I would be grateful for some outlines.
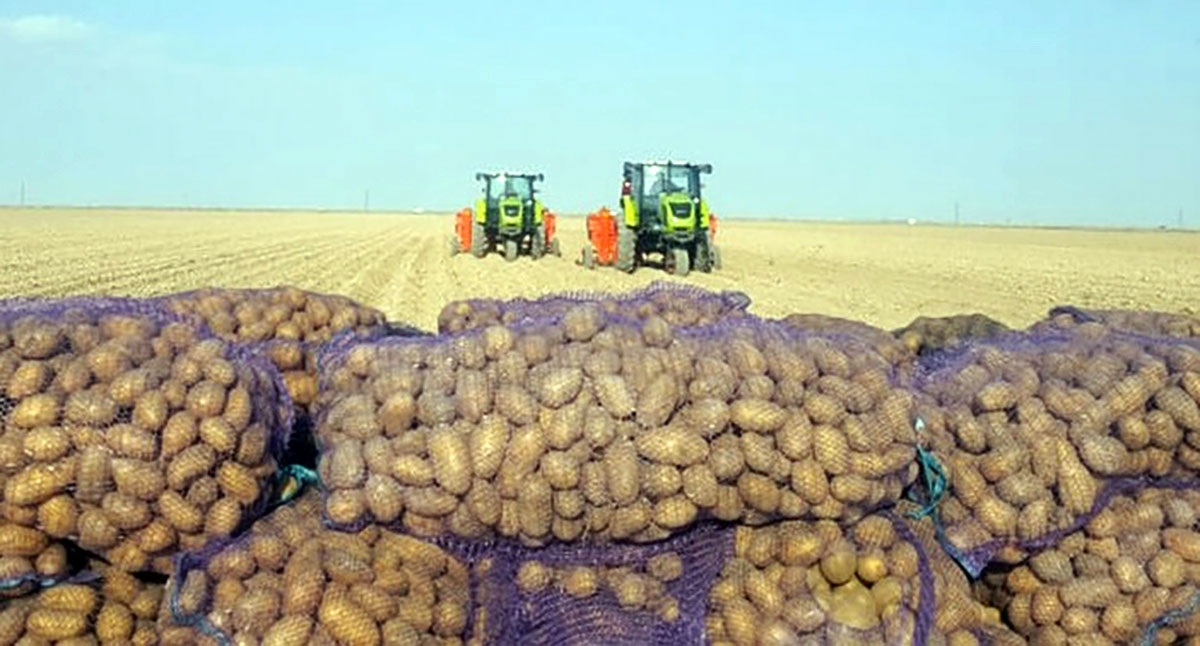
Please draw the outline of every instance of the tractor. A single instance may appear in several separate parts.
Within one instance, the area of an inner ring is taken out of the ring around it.
[[[464,208],[456,214],[455,233],[450,246],[451,255],[468,252],[481,259],[490,251],[501,251],[507,261],[514,261],[520,254],[527,254],[537,260],[547,253],[562,255],[556,235],[556,217],[535,195],[540,192],[534,184],[544,180],[543,174],[497,172],[493,173],[480,172],[474,177],[483,183],[483,197],[477,200],[474,208]]]
[[[613,265],[621,271],[632,272],[651,254],[662,254],[662,266],[669,273],[684,277],[692,268],[708,273],[721,267],[720,252],[714,241],[716,233],[716,218],[701,195],[701,174],[711,174],[711,165],[666,161],[664,162],[624,163],[620,214],[612,214],[606,207],[588,216],[587,229],[590,244],[583,249],[581,264],[589,268],[599,265]]]

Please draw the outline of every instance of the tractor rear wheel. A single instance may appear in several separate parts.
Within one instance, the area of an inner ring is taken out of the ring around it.
[[[472,222],[471,227],[471,254],[480,259],[485,256],[487,252],[488,241],[486,232],[483,225],[477,222]]]
[[[554,238],[550,243],[549,249],[549,253],[560,258],[562,254],[558,239]]]
[[[684,247],[674,247],[668,251],[667,264],[668,273],[678,276],[685,276],[689,273],[690,269],[688,250]]]
[[[507,238],[504,242],[504,256],[506,261],[511,262],[516,260],[518,256],[518,249],[519,249],[517,240],[513,238]]]
[[[722,269],[722,261],[719,246],[712,244],[709,251],[711,258],[711,265],[714,270],[718,270]]]
[[[449,253],[451,257],[457,256],[460,251],[460,242],[456,235],[449,238]]]
[[[623,224],[619,223],[617,226],[617,249],[616,268],[621,271],[628,273],[633,273],[635,266],[637,240],[637,232]]]
[[[594,249],[590,245],[583,247],[582,254],[582,263],[584,267],[590,270],[594,270],[596,266],[596,255]]]
[[[532,238],[530,248],[530,252],[533,259],[539,259],[545,255],[546,248],[545,239],[545,230],[544,225],[537,225],[532,234]]]

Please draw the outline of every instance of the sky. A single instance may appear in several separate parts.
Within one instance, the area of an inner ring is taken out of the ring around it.
[[[711,162],[706,199],[719,215],[764,217],[953,220],[957,202],[962,222],[1174,227],[1182,210],[1184,225],[1200,229],[1200,3],[1194,0],[830,1],[453,2],[161,2],[146,0],[35,2],[0,0],[0,203],[27,204],[362,208],[367,191],[370,209],[455,209],[474,200],[478,169],[538,170],[546,174],[543,197],[556,211],[584,212],[617,202],[622,161],[669,158]]]

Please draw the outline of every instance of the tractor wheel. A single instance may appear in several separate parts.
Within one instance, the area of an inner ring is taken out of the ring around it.
[[[460,243],[457,236],[451,236],[448,241],[449,243],[449,253],[451,257],[457,256],[460,250]]]
[[[472,222],[471,227],[471,252],[475,257],[480,258],[484,257],[487,252],[488,241],[486,232],[482,224],[476,222]]]
[[[722,270],[722,261],[719,247],[714,244],[710,246],[711,263],[713,270]]]
[[[546,251],[545,238],[545,232],[544,225],[538,225],[534,230],[532,234],[532,238],[530,246],[530,252],[533,259],[539,259],[544,256]]]
[[[504,242],[504,256],[506,261],[511,262],[517,260],[519,248],[517,240],[512,238],[507,238]]]
[[[549,253],[560,258],[562,254],[558,239],[555,238],[550,241]]]
[[[582,251],[582,263],[584,267],[590,270],[594,270],[596,266],[596,257],[594,249],[590,245],[584,247]]]
[[[668,251],[667,264],[667,272],[680,277],[688,275],[690,269],[688,250],[683,247],[674,247]]]
[[[712,262],[710,248],[704,241],[700,241],[694,247],[694,252],[692,258],[692,268],[706,273],[710,272],[712,268]]]
[[[637,235],[636,231],[622,224],[618,224],[617,231],[617,256],[615,265],[618,270],[628,273],[633,273],[636,263],[636,257]]]

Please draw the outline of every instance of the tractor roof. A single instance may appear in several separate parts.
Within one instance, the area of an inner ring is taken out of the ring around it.
[[[538,181],[544,181],[544,177],[542,173],[532,173],[509,171],[497,171],[493,172],[476,172],[476,180],[481,180],[485,178],[510,177],[528,178]]]
[[[711,173],[711,164],[706,164],[696,163],[679,160],[660,160],[658,161],[648,160],[640,162],[625,162],[626,166],[668,166],[693,167],[697,168],[702,172]]]

